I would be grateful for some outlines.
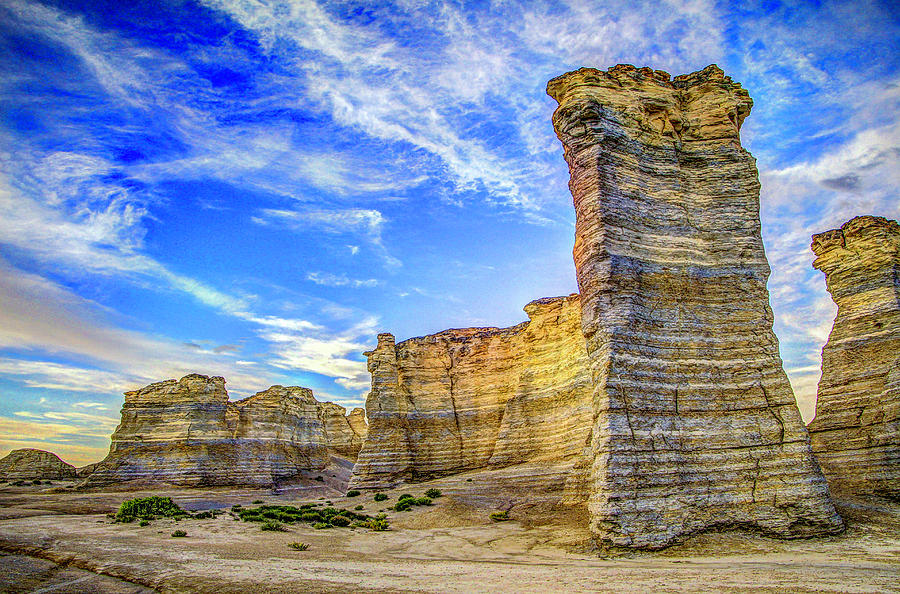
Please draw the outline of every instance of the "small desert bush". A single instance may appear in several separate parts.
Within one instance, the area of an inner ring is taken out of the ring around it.
[[[186,537],[187,533],[183,530],[176,530],[170,535],[173,537]]]
[[[266,531],[288,531],[282,523],[275,520],[268,520],[263,522],[261,526],[261,530]]]
[[[327,529],[332,527],[332,525],[328,523],[322,522],[320,522],[313,525],[313,528],[318,529]]]
[[[358,505],[356,506],[355,506],[354,510],[359,511],[364,509],[364,506],[362,505]]]
[[[374,496],[374,501],[378,502],[387,500],[388,496],[386,494],[382,493],[376,493]]]
[[[151,524],[150,521],[146,520],[142,520],[139,524],[140,527],[145,527],[150,525]]]
[[[426,489],[425,496],[429,498],[434,499],[438,498],[442,496],[442,492],[438,489],[435,488],[431,488],[427,490]]]
[[[428,506],[432,505],[432,499],[428,497],[422,497],[415,499],[415,505],[420,506]]]
[[[38,485],[42,484],[42,481],[37,479],[36,479],[32,481],[33,486],[34,485]]]
[[[156,517],[173,517],[177,520],[186,515],[186,512],[176,505],[170,497],[151,496],[127,500],[122,503],[115,517],[116,521],[123,522],[130,522],[137,518],[148,519],[152,519]]]
[[[347,517],[343,515],[335,515],[330,518],[331,525],[338,527],[344,527],[349,526],[351,520]]]
[[[356,497],[360,495],[362,493],[358,490],[351,490],[347,492],[346,497]]]
[[[499,522],[502,521],[506,521],[510,520],[508,515],[508,511],[498,511],[492,512],[489,516],[491,520]]]
[[[392,509],[397,512],[408,511],[412,506],[414,499],[404,499],[399,501],[394,505]]]
[[[320,476],[318,476],[314,479],[317,481],[322,482],[324,481],[324,477]]]
[[[320,514],[315,512],[306,513],[302,514],[301,520],[305,522],[316,522],[321,521],[322,518]]]
[[[376,531],[385,531],[389,529],[389,524],[386,518],[385,514],[378,514],[375,518],[371,518],[366,522],[365,527],[371,530]]]
[[[415,497],[411,494],[406,493],[401,495],[398,499],[398,501],[402,501],[408,499],[413,499],[414,501]]]
[[[304,551],[308,549],[310,545],[307,543],[295,542],[291,542],[288,546],[293,549],[300,551]]]
[[[255,505],[262,504],[264,503],[263,500],[254,500],[252,503]]]

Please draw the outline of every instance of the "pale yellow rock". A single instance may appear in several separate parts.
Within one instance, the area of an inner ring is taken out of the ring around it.
[[[813,449],[832,487],[857,493],[900,497],[900,224],[880,217],[862,216],[848,221],[842,227],[813,236],[812,249],[816,256],[813,266],[825,273],[827,287],[838,307],[831,334],[822,354],[822,376],[819,384],[815,418],[809,427]]]
[[[715,66],[671,79],[666,72],[620,65],[606,71],[584,68],[550,80],[547,92],[560,103],[552,119],[569,167],[576,217],[574,256],[582,303],[582,323],[594,388],[590,473],[586,482],[592,531],[598,544],[652,549],[663,547],[697,531],[727,527],[752,527],[783,538],[833,533],[843,528],[813,455],[780,359],[766,287],[769,270],[760,236],[758,175],[753,157],[741,147],[739,129],[753,104],[747,92]]]
[[[580,329],[579,297],[575,295],[537,300],[524,307],[531,320],[510,328],[470,328],[449,330],[432,335],[410,339],[397,344],[391,334],[380,334],[376,350],[366,353],[373,382],[366,408],[370,428],[351,480],[351,487],[383,487],[405,481],[418,481],[480,468],[502,468],[529,462],[544,461],[547,468],[554,468],[555,486],[560,495],[578,458],[584,453],[589,441],[591,405],[584,342]],[[532,480],[526,475],[521,476],[523,483]]]
[[[75,467],[61,460],[57,455],[47,451],[30,448],[12,450],[8,455],[0,459],[0,481],[35,480],[67,480],[76,478],[76,471]]]
[[[90,487],[134,481],[142,483],[164,483],[188,486],[224,485],[271,486],[297,477],[308,471],[319,471],[331,464],[334,456],[355,459],[365,432],[365,423],[346,417],[344,408],[331,402],[319,403],[308,388],[275,386],[237,402],[229,401],[223,378],[191,374],[177,381],[169,380],[126,393],[121,422],[112,436],[109,455],[91,469],[83,485]]]

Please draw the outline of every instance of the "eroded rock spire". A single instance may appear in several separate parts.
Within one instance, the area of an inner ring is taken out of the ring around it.
[[[822,354],[822,375],[819,385],[815,419],[809,426],[814,451],[832,487],[859,493],[900,497],[900,224],[882,217],[860,216],[849,221],[837,229],[814,235],[811,247],[816,256],[814,266],[826,275],[827,288],[838,307],[832,330]]]
[[[749,94],[714,65],[673,79],[663,71],[620,65],[605,71],[584,68],[550,80],[547,91],[559,104],[552,121],[564,148],[576,214],[575,263],[582,300],[582,321],[594,387],[593,460],[589,479],[591,528],[599,544],[658,549],[694,532],[717,527],[749,526],[784,538],[836,532],[843,528],[815,459],[780,358],[766,286],[769,270],[760,235],[758,174],[753,157],[740,145],[740,126],[753,105]]]

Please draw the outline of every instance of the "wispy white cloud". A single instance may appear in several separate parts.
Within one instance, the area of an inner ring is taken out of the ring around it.
[[[343,274],[337,275],[331,273],[314,271],[307,274],[307,279],[319,285],[332,287],[369,288],[377,286],[380,282],[376,279],[352,279]]]

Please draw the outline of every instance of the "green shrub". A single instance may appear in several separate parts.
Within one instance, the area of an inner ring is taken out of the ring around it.
[[[176,530],[170,535],[173,537],[186,537],[187,533],[183,530]]]
[[[384,514],[380,514],[374,518],[369,519],[364,526],[367,528],[374,531],[385,531],[389,529],[389,524]]]
[[[38,485],[42,484],[42,481],[36,479],[32,481],[33,486],[34,485]]]
[[[432,505],[432,499],[428,497],[422,497],[415,499],[415,505],[420,506],[428,506]]]
[[[304,551],[308,549],[310,544],[298,542],[293,542],[288,544],[288,546],[293,549],[300,551]]]
[[[320,475],[315,478],[316,481],[322,482],[324,481],[324,477],[323,477]]]
[[[233,510],[236,511],[240,510],[243,506],[240,504],[235,504],[231,506],[232,511]]]
[[[327,529],[332,527],[330,523],[320,522],[313,525],[313,528],[318,529]]]
[[[263,500],[254,500],[252,503],[255,505],[262,504],[264,503]]]
[[[261,530],[266,531],[287,531],[283,524],[277,521],[273,520],[268,520],[263,522],[261,526]]]
[[[438,498],[442,496],[442,492],[438,489],[435,488],[431,488],[427,490],[426,489],[425,496],[429,498],[434,499]]]
[[[115,517],[116,521],[123,522],[132,522],[135,518],[150,519],[157,517],[175,517],[177,521],[178,518],[187,514],[172,501],[170,497],[151,496],[127,500],[122,503]]]
[[[357,490],[351,490],[347,492],[346,497],[355,497],[360,496],[361,492]]]
[[[387,495],[383,493],[376,493],[374,496],[374,501],[378,502],[383,501],[388,499],[388,495]]]
[[[365,509],[364,508],[364,506],[362,505],[358,505],[353,508],[357,511]]]
[[[490,519],[497,522],[510,520],[508,515],[508,511],[496,511],[489,514]]]
[[[413,499],[414,501],[415,497],[413,495],[406,493],[407,494],[403,494],[399,497],[398,501],[402,501],[408,499]]]
[[[193,516],[194,519],[207,519],[214,518],[217,514],[210,510],[200,512],[196,513]]]
[[[150,525],[151,524],[150,521],[146,520],[142,520],[139,524],[140,527],[145,527]]]
[[[408,511],[412,505],[413,499],[403,499],[394,505],[392,509],[397,512]]]
[[[343,515],[335,515],[330,518],[331,525],[338,527],[345,527],[349,525],[351,521],[349,518]]]
[[[301,515],[301,520],[305,522],[319,522],[322,518],[320,514],[315,512],[311,512],[309,513],[305,513]]]

